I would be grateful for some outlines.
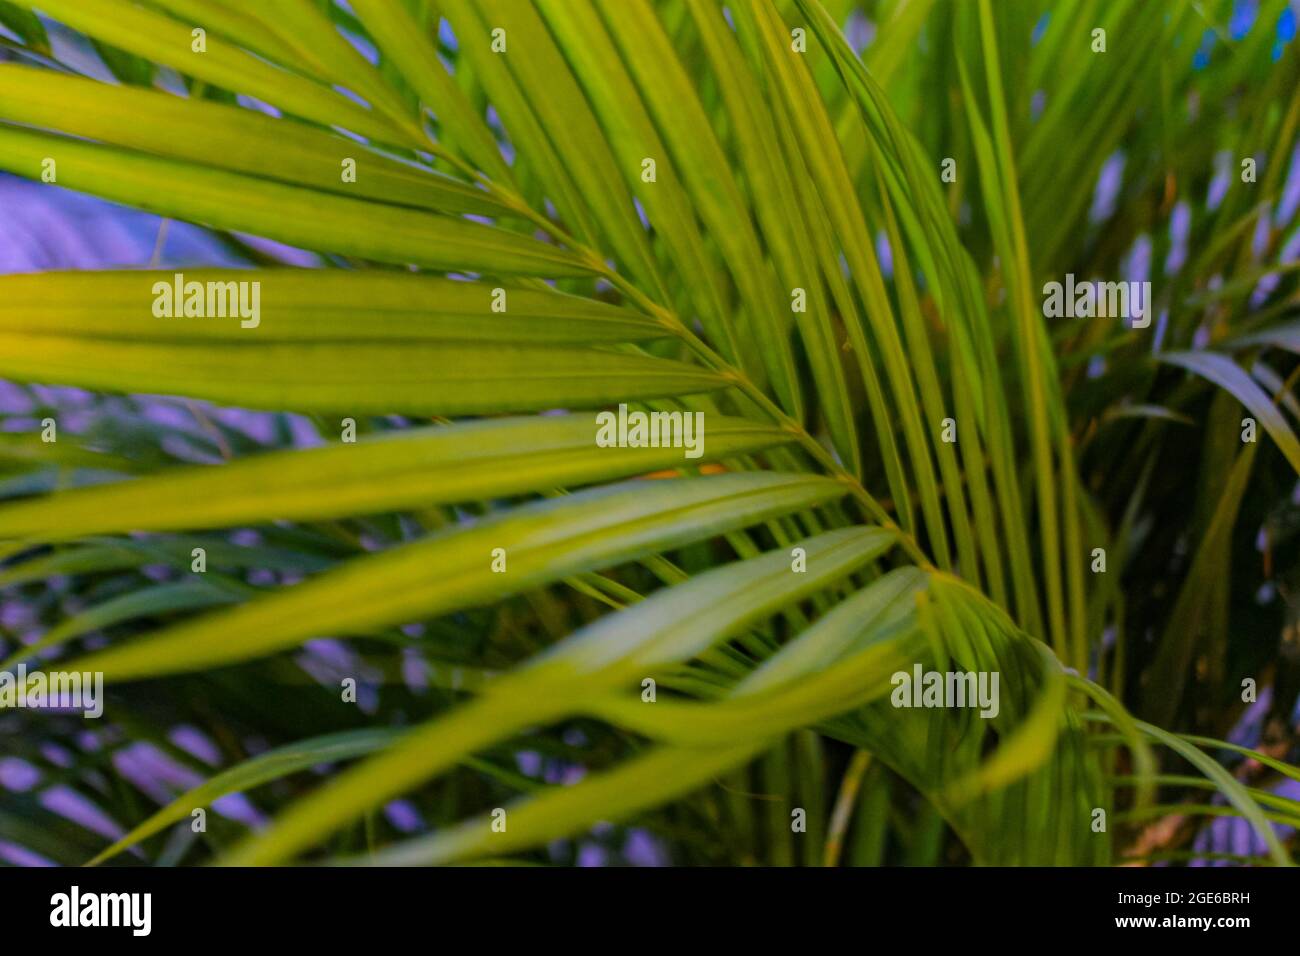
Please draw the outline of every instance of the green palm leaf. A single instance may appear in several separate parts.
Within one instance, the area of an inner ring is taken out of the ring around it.
[[[978,864],[1107,864],[1125,843],[1093,825],[1099,811],[1125,826],[1180,812],[1239,815],[1253,825],[1271,862],[1290,862],[1273,822],[1295,823],[1293,803],[1242,781],[1192,739],[1130,716],[1125,672],[1126,562],[1150,546],[1156,465],[1186,453],[1164,439],[1170,422],[1198,422],[1206,384],[1217,389],[1211,423],[1244,404],[1297,473],[1300,447],[1284,412],[1294,375],[1238,365],[1224,350],[1296,349],[1289,327],[1258,314],[1227,336],[1228,313],[1289,263],[1250,263],[1247,201],[1234,194],[1187,274],[1159,280],[1177,350],[1160,353],[1117,324],[1051,325],[1035,291],[1059,267],[1115,268],[1117,253],[1085,221],[1102,154],[1120,147],[1176,165],[1179,149],[1139,128],[1142,115],[1202,87],[1191,65],[1162,66],[1162,44],[1198,34],[1190,14],[1061,0],[1041,43],[1018,5],[872,4],[884,32],[861,57],[841,30],[851,3],[582,0],[267,2],[44,0],[0,7],[26,65],[0,64],[0,169],[201,226],[243,251],[249,235],[318,253],[320,268],[219,268],[54,272],[0,278],[0,376],[14,383],[169,396],[273,413],[274,439],[258,442],[190,401],[194,430],[139,423],[155,454],[131,456],[132,438],[106,434],[0,445],[0,587],[72,580],[86,598],[9,659],[103,673],[137,729],[140,686],[183,700],[201,686],[280,744],[261,755],[231,752],[203,784],[142,815],[93,862],[151,844],[192,809],[239,790],[259,793],[276,812],[267,831],[213,835],[210,855],[230,864],[286,863],[307,855],[357,862],[439,864],[522,852],[609,821],[652,821],[662,805],[728,810],[782,863],[796,858],[787,818],[709,789],[750,773],[819,806],[813,828],[836,859],[851,800],[882,815],[906,782],[922,796],[921,830]],[[1214,576],[1233,546],[1257,450],[1207,453],[1198,542],[1178,583],[1146,675],[1168,694],[1138,709],[1168,725],[1188,713],[1188,673],[1207,642],[1183,633],[1229,600]],[[354,670],[394,668],[392,652],[456,674],[425,698],[386,671],[376,685],[388,726],[374,726],[304,663],[320,638],[347,638]],[[1252,143],[1289,144],[1300,112],[1264,109],[1295,58],[1266,73],[1261,40],[1251,37],[1230,67],[1256,128],[1210,119]],[[997,707],[900,707],[890,686],[914,668],[1001,676]],[[595,416],[616,406],[704,420],[699,457],[665,443],[603,448]],[[394,798],[439,790],[435,828],[358,852],[347,833]],[[116,85],[51,69],[43,23],[28,7],[91,39],[137,83]],[[497,758],[570,748],[575,725],[600,739],[581,783],[543,786]],[[256,283],[259,314],[162,315],[155,303],[185,281],[227,289]],[[826,751],[845,746],[871,754],[852,759],[835,817],[824,822]],[[1069,45],[1097,19],[1110,31],[1122,81]],[[312,417],[326,439],[348,418],[361,440],[289,448],[290,412]],[[303,714],[267,713],[270,674],[302,680]],[[895,823],[861,822],[862,858],[878,859]],[[324,761],[359,761],[302,791],[289,786]],[[1155,786],[1186,786],[1195,803],[1157,801]],[[1173,756],[1192,763],[1200,778],[1158,773]],[[1096,142],[1053,168],[1060,141]],[[1086,572],[1093,549],[1111,553],[1111,571]],[[916,834],[908,852],[934,863],[939,855]],[[214,562],[210,578],[189,567],[194,548]],[[1217,352],[1196,346],[1198,321],[1212,329]],[[310,712],[335,732],[301,732]],[[1274,166],[1259,199],[1281,195]],[[952,153],[959,179],[936,173]],[[1080,103],[1096,110],[1072,133]]]

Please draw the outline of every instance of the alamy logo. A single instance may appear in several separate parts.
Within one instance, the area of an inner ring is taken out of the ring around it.
[[[19,664],[16,673],[0,670],[0,710],[8,708],[82,711],[84,717],[92,719],[101,717],[103,713],[103,672],[36,672],[29,675],[25,665]]]
[[[69,893],[59,893],[51,897],[50,926],[63,928],[88,927],[131,927],[134,936],[141,937],[151,935],[151,893],[81,893],[78,886],[73,885]]]
[[[596,419],[598,426],[596,441],[597,447],[678,447],[684,449],[684,457],[694,459],[702,456],[704,449],[704,412],[657,412],[629,411],[626,404],[620,404],[617,413],[604,411],[597,414]]]
[[[260,281],[186,281],[183,273],[176,273],[171,282],[157,281],[152,288],[154,297],[153,316],[160,318],[215,318],[238,317],[242,328],[255,330],[260,324]]]
[[[891,695],[891,703],[898,708],[980,707],[981,718],[995,718],[1000,711],[999,672],[951,672],[923,671],[921,664],[916,663],[911,674],[905,671],[896,672],[890,679],[895,688]]]
[[[1149,281],[1092,282],[1088,281],[1076,283],[1074,274],[1066,274],[1065,282],[1047,282],[1043,288],[1043,315],[1049,318],[1078,318],[1109,317],[1130,319],[1131,328],[1147,328],[1151,320],[1151,285]]]

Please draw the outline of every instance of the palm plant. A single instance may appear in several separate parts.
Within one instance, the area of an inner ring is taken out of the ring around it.
[[[1299,67],[1283,0],[1261,0],[1243,31],[1240,4],[889,0],[265,0],[22,0],[0,4],[0,170],[205,227],[242,268],[185,268],[187,282],[260,282],[261,322],[157,316],[153,290],[180,269],[41,273],[0,277],[0,379],[92,390],[95,425],[42,442],[33,429],[1,435],[0,583],[39,619],[32,641],[9,640],[5,663],[104,673],[111,693],[95,748],[79,719],[0,714],[7,751],[131,831],[93,833],[27,790],[0,797],[2,839],[56,861],[284,863],[307,858],[413,863],[559,859],[640,838],[679,862],[958,862],[1055,865],[1220,857],[1287,864],[1300,807],[1275,784],[1300,778],[1284,739],[1226,741],[1246,711],[1243,678],[1295,698],[1281,632],[1299,442],[1293,429],[1295,206],[1286,178],[1300,120]],[[1109,318],[1045,319],[1039,289],[1065,276],[1151,279],[1158,319],[1146,330]],[[999,712],[895,707],[892,675],[915,667],[1000,674]],[[668,447],[598,447],[594,412],[618,407],[704,415],[703,458]],[[200,779],[143,804],[114,760],[144,743]],[[1204,820],[1242,818],[1256,841],[1227,855],[1188,847]],[[197,833],[191,815],[236,792],[250,796],[264,828],[214,815]],[[268,412],[257,438],[218,413],[224,406]],[[183,416],[149,416],[142,394],[178,397]],[[316,268],[285,268],[285,246],[316,253]],[[314,448],[294,439],[307,421],[328,441]],[[201,736],[212,753],[178,744],[178,726]]]

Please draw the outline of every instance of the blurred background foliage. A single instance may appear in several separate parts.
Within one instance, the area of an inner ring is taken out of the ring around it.
[[[582,354],[579,369],[626,352],[735,373],[726,392],[645,386],[561,402],[548,395],[483,399],[471,375],[467,409],[442,418],[437,398],[337,399],[238,402],[243,344],[207,343],[213,362],[191,389],[118,362],[107,335],[74,325],[115,295],[92,278],[0,279],[0,516],[0,666],[103,667],[110,680],[106,719],[0,712],[0,859],[12,864],[164,865],[353,858],[415,863],[475,859],[567,865],[1285,862],[1295,851],[1300,793],[1300,444],[1295,437],[1300,198],[1298,7],[1286,0],[877,0],[596,2],[585,0],[274,0],[251,9],[221,0],[0,2],[0,265],[0,272],[293,267],[404,278],[414,268],[519,291],[555,288],[665,323],[672,335]],[[465,446],[411,460],[430,490],[374,491],[401,472],[377,470],[354,506],[341,459],[278,460],[283,483],[303,482],[303,514],[259,513],[260,485],[185,484],[177,470],[335,445],[341,416],[355,415],[363,444],[393,432],[457,430],[486,415],[603,407],[625,398],[782,426],[799,441],[740,435],[695,472],[649,458],[565,473],[543,415],[529,421],[493,467],[525,478],[446,491]],[[432,551],[485,517],[513,522],[537,499],[563,517],[572,489],[652,472],[662,487],[618,520],[658,520],[698,491],[672,489],[698,472],[739,482],[682,532],[625,544],[612,524],[608,549],[582,561],[562,549],[516,594],[465,580],[466,597],[393,599],[393,609],[276,598],[316,575],[339,582],[377,552],[412,555],[391,570],[406,595],[468,553]],[[962,714],[900,713],[882,699],[890,672],[923,656],[1002,671],[1005,716],[991,728]],[[1039,289],[1063,276],[1152,282],[1154,322],[1142,331],[1109,319],[1042,319]],[[519,257],[532,237],[573,253],[556,274],[512,266],[433,224],[421,253],[374,247],[391,211],[489,223]],[[314,182],[295,164],[347,147],[396,162],[403,196],[363,195],[368,209],[327,207],[335,151]],[[738,564],[822,533],[845,534],[819,547],[864,549],[799,594]],[[253,181],[309,188],[330,214],[305,233],[256,216]],[[187,124],[151,99],[98,99],[80,79],[221,107]],[[439,335],[392,330],[361,292],[348,304],[397,346],[418,349]],[[759,471],[830,475],[844,501],[813,486],[740,483]],[[228,211],[201,206],[205,170],[239,173]],[[790,324],[785,289],[803,265],[817,318]],[[87,365],[50,363],[45,336],[89,337]],[[615,662],[608,695],[586,698],[563,668],[601,675],[600,648]],[[636,711],[641,673],[660,679],[664,718]],[[77,498],[78,489],[149,480],[136,498]],[[31,158],[56,152],[70,190],[42,183]],[[894,551],[844,530],[862,521],[899,532]],[[657,135],[660,183],[645,189],[638,161]],[[484,815],[511,806],[511,840],[493,843]],[[211,59],[189,67],[191,26],[209,30]],[[959,419],[957,454],[936,443],[942,412]],[[327,343],[344,366],[365,350],[345,335]],[[486,34],[507,23],[508,53],[493,57]],[[806,31],[807,54],[782,60],[793,29]],[[1258,444],[1240,441],[1244,416],[1261,421]],[[190,573],[192,548],[208,551],[207,574]],[[188,826],[195,806],[210,806],[205,833]],[[358,681],[357,704],[339,703],[344,678]],[[58,421],[58,444],[39,441],[44,418]],[[82,155],[58,132],[104,144]],[[134,156],[166,160],[130,179]],[[1106,548],[1106,573],[1091,573],[1092,548]],[[265,647],[240,649],[242,633],[268,635]]]

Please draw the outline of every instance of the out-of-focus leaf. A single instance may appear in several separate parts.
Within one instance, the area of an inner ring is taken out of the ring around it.
[[[335,195],[189,163],[175,161],[0,125],[0,168],[40,181],[48,158],[57,162],[57,184],[155,212],[224,229],[249,232],[303,248],[335,252],[397,264],[416,264],[439,270],[550,277],[587,274],[596,270],[584,261],[550,244],[471,221]]]
[[[1226,356],[1208,352],[1185,352],[1181,353],[1161,353],[1161,361],[1184,368],[1210,381],[1229,392],[1254,415],[1295,469],[1300,473],[1300,442],[1272,400],[1247,372]]]
[[[519,214],[481,189],[436,172],[392,159],[354,141],[298,123],[273,118],[251,110],[149,90],[111,85],[14,64],[1,64],[0,69],[0,115],[5,121],[43,128],[173,159],[184,160],[261,178],[387,204],[411,206],[450,213],[473,213],[487,217]],[[344,181],[345,160],[356,161],[355,180]]]
[[[403,732],[395,727],[344,732],[318,737],[272,750],[213,775],[202,784],[187,791],[96,856],[86,865],[95,866],[160,832],[169,826],[190,816],[195,808],[206,807],[227,794],[250,791],[267,783],[322,764],[352,759],[391,745]]]
[[[310,520],[495,497],[579,485],[690,463],[695,464],[755,451],[789,440],[781,430],[742,419],[707,415],[701,459],[684,459],[682,448],[598,447],[595,415],[507,419],[383,433],[356,442],[242,459],[222,467],[191,467],[139,480],[88,488],[0,507],[0,538],[20,537],[41,540],[114,532],[195,529],[280,519]]]
[[[585,571],[608,566],[826,502],[845,493],[842,484],[818,477],[753,473],[678,480],[625,482],[519,508],[354,562],[302,584],[225,613],[208,616],[92,655],[71,669],[102,671],[113,681],[185,671],[265,655],[322,633],[346,633],[470,607]],[[502,551],[506,572],[492,572],[496,549]]]
[[[0,334],[164,342],[317,343],[499,343],[503,345],[600,344],[641,341],[670,335],[668,328],[645,314],[545,288],[519,287],[397,273],[355,271],[198,269],[179,272],[134,271],[38,273],[0,277],[0,295],[7,305],[0,317]],[[186,316],[184,311],[192,293],[189,283],[200,283],[201,310],[214,301],[218,315]],[[258,325],[238,313],[239,306],[252,306],[252,292],[238,289],[244,283],[258,283]],[[171,304],[172,316],[160,316],[155,307],[160,300]]]

